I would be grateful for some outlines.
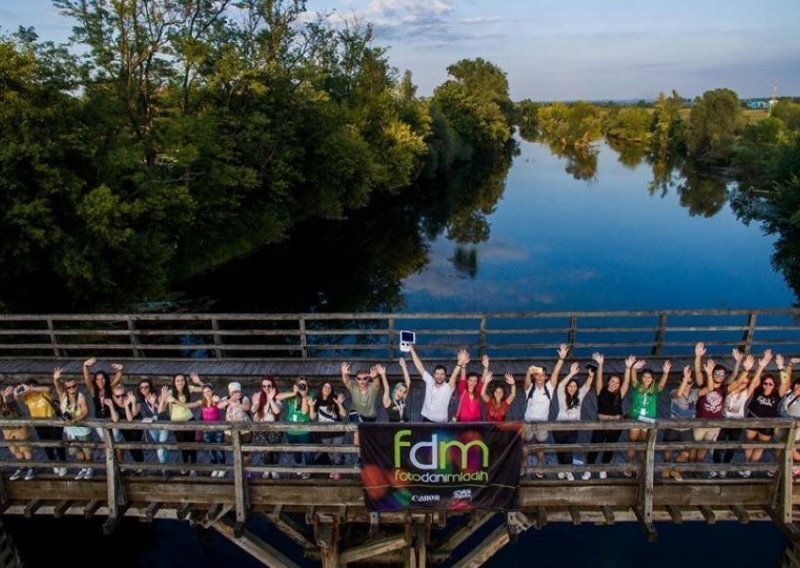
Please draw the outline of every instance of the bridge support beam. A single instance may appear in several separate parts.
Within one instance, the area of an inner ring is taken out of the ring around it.
[[[225,518],[224,518],[209,524],[216,530],[231,542],[246,551],[259,561],[272,568],[299,568],[299,566],[279,551],[246,529],[242,531],[241,535],[236,536],[235,525],[236,524]]]

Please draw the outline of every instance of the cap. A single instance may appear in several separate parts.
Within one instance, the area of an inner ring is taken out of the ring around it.
[[[229,383],[228,388],[229,393],[238,392],[236,391],[241,392],[241,384],[237,382],[233,382]]]

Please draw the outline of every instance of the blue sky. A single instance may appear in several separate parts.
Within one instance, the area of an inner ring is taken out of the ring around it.
[[[776,79],[779,95],[800,95],[800,3],[796,0],[634,0],[308,0],[308,10],[329,13],[333,26],[352,16],[374,23],[378,45],[390,46],[389,61],[400,70],[411,69],[421,94],[426,95],[446,79],[446,66],[462,58],[484,57],[507,71],[513,99],[547,100],[649,98],[673,89],[690,98],[714,87],[730,87],[742,97],[768,96]],[[0,28],[13,32],[18,25],[33,25],[43,39],[63,40],[68,36],[71,24],[59,15],[48,0],[0,0]]]

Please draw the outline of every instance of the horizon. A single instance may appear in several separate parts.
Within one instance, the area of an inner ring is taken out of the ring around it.
[[[373,25],[375,46],[388,47],[387,61],[401,73],[410,69],[421,96],[430,96],[434,88],[448,79],[446,68],[461,59],[484,58],[507,72],[512,100],[557,101],[588,101],[649,100],[673,90],[690,100],[713,88],[731,88],[741,99],[770,98],[775,81],[779,98],[800,94],[800,58],[789,54],[800,53],[800,36],[789,22],[799,20],[800,5],[790,0],[772,0],[766,8],[744,0],[714,0],[702,3],[681,0],[660,4],[620,0],[602,7],[588,0],[574,0],[567,4],[517,0],[496,4],[478,0],[309,0],[302,21],[311,21],[319,14],[326,14],[329,24],[336,27],[353,18]],[[7,0],[0,5],[0,32],[11,35],[19,26],[33,27],[42,41],[67,42],[73,23],[47,0]]]

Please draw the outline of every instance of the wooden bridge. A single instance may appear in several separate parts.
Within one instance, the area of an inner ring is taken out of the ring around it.
[[[4,514],[105,517],[105,530],[112,531],[124,516],[179,519],[213,528],[269,566],[293,566],[295,562],[248,530],[250,520],[260,515],[286,534],[304,555],[318,559],[325,567],[376,561],[417,567],[432,562],[476,567],[524,531],[557,522],[604,525],[630,521],[640,523],[647,538],[656,539],[655,522],[769,521],[778,524],[793,544],[800,541],[800,489],[792,482],[791,442],[663,443],[658,432],[669,427],[698,427],[701,423],[658,422],[613,422],[545,423],[546,430],[582,430],[578,445],[530,445],[548,452],[614,449],[619,460],[629,448],[640,452],[635,477],[625,477],[626,464],[576,466],[538,465],[521,480],[521,510],[509,513],[410,510],[402,513],[370,513],[365,507],[354,445],[285,444],[266,446],[242,442],[243,431],[230,425],[159,423],[159,429],[197,431],[227,429],[232,433],[228,444],[114,442],[109,422],[86,422],[103,431],[103,439],[91,443],[103,459],[92,464],[101,473],[89,481],[40,473],[33,481],[0,481],[0,508]],[[196,371],[214,383],[230,377],[250,387],[264,374],[309,377],[312,383],[339,375],[338,361],[386,362],[398,357],[398,330],[411,329],[418,333],[417,351],[426,362],[452,364],[454,350],[465,346],[475,354],[490,354],[494,372],[522,373],[533,362],[548,362],[561,342],[569,344],[572,359],[586,358],[595,350],[606,354],[606,373],[621,372],[623,358],[631,353],[649,358],[653,366],[669,356],[676,371],[693,360],[693,344],[703,340],[714,358],[726,361],[732,347],[758,353],[768,346],[788,356],[800,355],[800,310],[701,310],[476,314],[184,314],[0,315],[0,371],[6,384],[37,375],[41,385],[54,366],[66,366],[65,374],[79,374],[84,357],[125,363],[126,381]],[[764,462],[746,467],[755,473],[750,479],[736,476],[743,464],[664,464],[662,450],[766,448]],[[199,476],[181,476],[182,463],[157,464],[151,457],[157,448],[205,450],[223,448],[230,453],[224,479],[207,475],[221,466],[202,463],[191,467]],[[345,454],[348,465],[292,466],[286,461],[268,468],[244,457],[268,451],[290,452],[303,451]],[[634,427],[648,430],[645,442],[588,445],[590,430]],[[793,420],[711,422],[706,426],[782,428],[793,441]],[[574,469],[609,472],[608,478],[562,482],[555,474]],[[57,465],[41,458],[43,446],[72,443],[33,441],[36,461],[27,464],[45,473]],[[118,462],[115,450],[144,449],[151,459],[143,463]],[[307,430],[353,432],[355,425],[310,425]],[[246,424],[246,431],[291,429],[291,424]],[[685,474],[683,482],[662,478],[663,470],[677,468]],[[421,405],[421,388],[411,394],[412,417]],[[118,423],[113,428],[147,429],[148,424]],[[262,479],[266,470],[280,472],[281,479]],[[521,396],[509,416],[521,418]],[[20,463],[5,458],[0,467],[16,468]],[[62,423],[23,419],[23,423],[41,425]],[[796,549],[788,548],[785,562],[792,564]],[[390,363],[389,374],[398,375],[397,363]],[[4,420],[0,428],[21,422]],[[729,474],[709,479],[710,472]]]

